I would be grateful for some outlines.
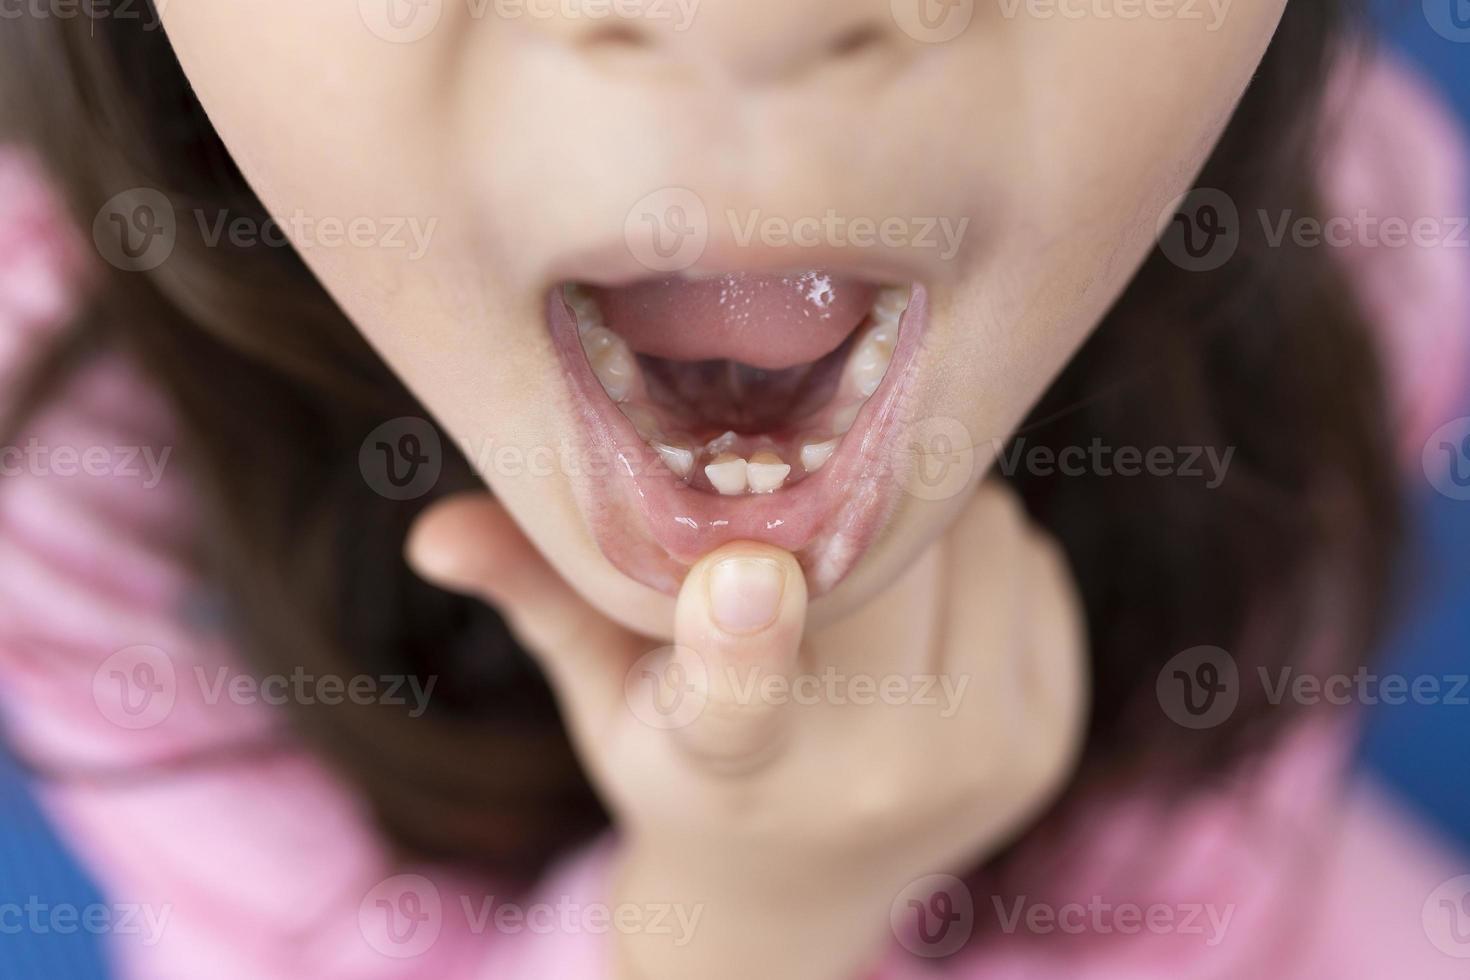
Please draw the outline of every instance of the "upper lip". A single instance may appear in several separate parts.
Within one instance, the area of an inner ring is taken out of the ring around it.
[[[620,238],[572,248],[550,262],[542,286],[543,290],[568,282],[613,288],[656,276],[673,274],[694,278],[736,273],[778,273],[817,268],[839,275],[882,283],[927,282],[931,287],[943,277],[936,275],[935,260],[918,257],[913,249],[830,247],[743,245],[728,239],[713,239],[691,266],[672,273],[655,271],[638,260],[626,241]]]

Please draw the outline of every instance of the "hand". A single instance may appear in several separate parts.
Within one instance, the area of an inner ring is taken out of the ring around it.
[[[650,980],[678,977],[856,977],[887,940],[889,904],[915,877],[964,867],[998,847],[1042,809],[1069,773],[1084,726],[1084,640],[1072,581],[1056,545],[1032,527],[1007,487],[987,481],[947,535],[886,592],[847,620],[805,638],[806,584],[794,558],[779,549],[748,542],[728,544],[696,563],[682,586],[675,612],[675,647],[661,650],[596,612],[553,571],[488,495],[466,495],[443,501],[423,516],[410,541],[410,558],[424,576],[454,590],[480,595],[500,610],[522,643],[539,657],[561,701],[578,751],[614,816],[624,845],[618,900],[637,903],[678,902],[701,912],[694,940],[678,947],[666,936],[622,936],[619,962],[626,977]]]

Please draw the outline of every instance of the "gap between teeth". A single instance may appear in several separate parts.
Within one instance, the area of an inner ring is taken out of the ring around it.
[[[793,482],[793,466],[771,448],[758,449],[748,459],[730,451],[742,437],[729,431],[701,446],[688,434],[663,432],[654,411],[629,400],[641,390],[638,361],[624,339],[607,327],[594,297],[583,286],[569,285],[562,290],[565,303],[575,317],[582,346],[598,382],[672,474],[687,483],[693,479],[700,459],[710,460],[700,470],[713,489],[721,495],[768,494],[821,469],[831,458],[866,402],[880,387],[896,346],[900,319],[908,304],[909,291],[905,286],[882,289],[852,346],[835,399],[840,405],[831,415],[830,431],[800,440],[797,455],[800,468]]]

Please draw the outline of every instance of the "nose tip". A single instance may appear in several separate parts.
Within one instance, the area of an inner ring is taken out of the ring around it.
[[[563,25],[559,33],[586,57],[623,65],[628,57],[666,67],[678,66],[700,76],[721,78],[748,87],[794,84],[845,68],[895,66],[913,49],[889,11],[889,3],[865,0],[690,0],[686,3],[644,4],[649,8],[614,19]],[[654,9],[684,9],[683,16],[653,17]]]

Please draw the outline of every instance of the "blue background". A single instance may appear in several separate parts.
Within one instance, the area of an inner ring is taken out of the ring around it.
[[[1442,677],[1470,671],[1470,502],[1452,501],[1416,480],[1412,558],[1406,570],[1401,624],[1389,640],[1381,671]],[[1470,743],[1470,710],[1452,705],[1371,708],[1361,752],[1361,764],[1397,790],[1439,828],[1470,851]],[[14,765],[0,750],[0,902],[23,902],[33,895],[43,902],[82,904],[104,901],[65,852],[35,808]],[[1470,43],[1453,43],[1432,30],[1418,0],[1381,0],[1379,18],[1386,39],[1436,81],[1470,128]],[[46,978],[89,980],[107,975],[98,941],[84,934],[23,934],[0,936],[0,980]],[[1459,3],[1470,13],[1470,0],[1428,0],[1432,3]],[[1469,399],[1462,414],[1470,414]]]

